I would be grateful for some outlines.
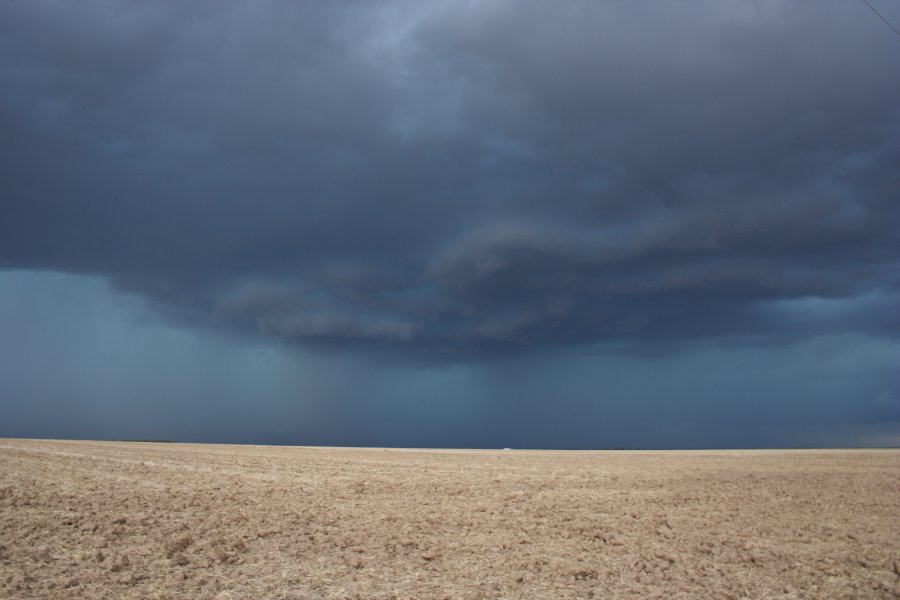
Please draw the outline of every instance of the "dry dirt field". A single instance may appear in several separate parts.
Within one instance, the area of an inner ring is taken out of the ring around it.
[[[0,439],[0,598],[292,599],[347,598],[768,598],[896,598],[900,593],[900,451],[535,452],[519,451],[433,451],[18,440]]]

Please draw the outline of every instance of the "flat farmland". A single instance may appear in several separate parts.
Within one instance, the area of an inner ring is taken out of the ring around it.
[[[282,599],[357,598],[439,599],[692,598],[896,598],[900,593],[900,450],[723,451],[479,451],[363,449],[22,440],[0,439],[0,598]]]

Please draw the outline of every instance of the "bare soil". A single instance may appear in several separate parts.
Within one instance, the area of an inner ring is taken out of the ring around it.
[[[895,598],[900,596],[900,450],[603,452],[437,451],[18,440],[0,440],[0,598],[292,599],[349,598],[524,598]]]

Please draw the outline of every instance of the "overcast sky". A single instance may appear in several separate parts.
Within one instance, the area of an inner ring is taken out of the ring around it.
[[[275,2],[218,0],[135,2],[29,0],[0,5],[0,436],[140,438],[264,443],[484,447],[715,447],[899,445],[900,430],[900,38],[863,3],[849,0],[548,1],[522,0]],[[900,24],[900,4],[870,0],[888,20]]]

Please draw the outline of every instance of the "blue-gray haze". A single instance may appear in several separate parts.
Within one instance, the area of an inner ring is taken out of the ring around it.
[[[548,1],[530,0],[384,0],[313,2],[213,0],[139,2],[12,0],[0,3],[0,436],[135,438],[305,444],[502,447],[710,447],[898,445],[900,436],[900,39],[862,3],[849,0]],[[900,4],[871,0],[888,20],[900,24]]]

